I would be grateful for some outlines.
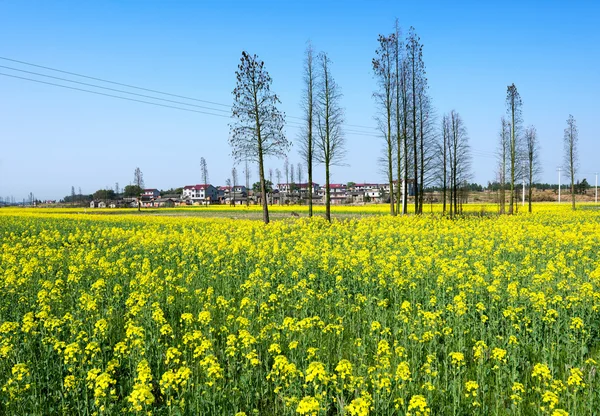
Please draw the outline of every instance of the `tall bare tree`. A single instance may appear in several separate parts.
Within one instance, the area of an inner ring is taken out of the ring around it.
[[[263,211],[263,222],[269,223],[268,203],[265,197],[266,191],[264,168],[264,157],[271,155],[282,155],[286,153],[290,145],[283,132],[285,119],[284,114],[278,110],[277,105],[281,103],[276,94],[271,92],[272,79],[264,67],[264,62],[258,59],[257,55],[251,55],[244,51],[236,74],[237,83],[233,92],[234,96],[234,103],[232,109],[232,116],[235,120],[230,126],[231,132],[229,142],[233,150],[232,154],[236,160],[251,160],[258,163]]]
[[[293,162],[290,166],[290,180],[292,184],[294,184],[296,183],[295,168]]]
[[[303,177],[302,168],[302,164],[299,162],[298,161],[296,175],[297,175],[298,185],[298,197],[301,202],[302,198],[302,189],[301,191],[302,183],[302,175]]]
[[[279,168],[276,168],[275,175],[277,179],[277,187],[279,191],[279,201],[280,205],[283,203],[282,198],[281,191],[280,187],[281,187],[282,174]]]
[[[533,126],[529,126],[525,131],[525,140],[527,155],[526,173],[528,185],[528,210],[530,214],[532,211],[532,204],[533,184],[536,177],[541,171],[541,165],[539,162],[539,145],[536,128]]]
[[[431,99],[427,93],[427,81],[424,75],[421,79],[420,87],[418,91],[418,111],[419,115],[418,119],[419,149],[419,214],[422,214],[423,210],[425,188],[429,185],[435,176],[435,172],[432,167],[435,160],[434,153],[436,136],[437,136],[434,125],[435,118],[435,114],[431,103]]]
[[[408,140],[409,118],[408,114],[409,106],[408,73],[407,68],[406,51],[400,26],[396,18],[394,32],[390,37],[393,47],[393,63],[394,67],[393,71],[394,89],[394,112],[396,144],[396,170],[397,174],[396,201],[396,212],[406,215],[408,206],[408,192],[407,192],[409,168],[409,145]]]
[[[200,162],[200,167],[201,171],[202,181],[204,185],[207,185],[209,180],[208,172],[207,163],[204,157],[201,157]]]
[[[137,166],[134,172],[134,185],[138,186],[139,188],[143,190],[145,186],[144,183],[143,174],[140,168],[138,167]]]
[[[232,181],[232,186],[230,190],[231,194],[232,195],[230,200],[231,204],[231,205],[235,205],[235,188],[237,187],[238,183],[238,177],[237,170],[234,166],[231,171]]]
[[[309,41],[305,54],[304,71],[304,87],[302,101],[303,116],[305,124],[300,133],[300,153],[306,163],[307,170],[308,182],[310,189],[308,193],[308,203],[309,217],[313,217],[313,200],[312,189],[313,173],[314,151],[314,139],[315,111],[315,106],[314,102],[317,77],[315,66],[312,45]]]
[[[250,181],[251,175],[248,158],[245,161],[245,167],[244,171],[245,179],[245,183],[246,191],[249,196],[250,186]],[[250,200],[250,199],[247,195],[246,201],[246,205],[249,206]],[[268,219],[267,221],[264,223],[268,223]],[[259,175],[260,177],[260,173],[259,171]]]
[[[286,157],[284,161],[284,171],[286,182],[286,202],[287,202],[289,198],[290,187],[290,166],[288,158]]]
[[[450,210],[451,217],[460,213],[459,202],[459,186],[469,178],[470,174],[470,151],[467,132],[466,128],[459,113],[453,110],[448,117],[450,125],[450,139],[448,149],[449,154],[450,178]]]
[[[316,142],[316,160],[325,165],[325,201],[326,211],[325,216],[327,221],[331,222],[331,201],[330,186],[331,166],[342,163],[345,152],[345,142],[342,130],[342,124],[344,121],[344,112],[340,103],[342,95],[337,84],[332,76],[330,67],[331,62],[326,53],[320,53],[318,57],[318,62],[320,73],[317,97],[317,112],[318,138]]]
[[[513,214],[516,209],[515,194],[515,180],[520,176],[521,158],[520,160],[521,153],[520,149],[521,145],[522,105],[522,100],[514,83],[507,87],[507,93],[506,100],[507,112],[509,119],[510,129],[509,150],[510,172],[510,191],[509,214]]]
[[[138,167],[137,166],[134,172],[134,185],[137,186],[139,191],[141,192],[144,188],[145,187],[144,183],[143,174],[140,168]],[[138,199],[138,211],[141,211],[141,195],[137,195]]]
[[[440,152],[440,162],[441,170],[440,174],[441,178],[442,196],[442,202],[443,206],[442,210],[443,214],[446,214],[447,207],[448,175],[449,159],[450,161],[449,152],[451,144],[451,138],[452,136],[450,119],[448,115],[444,115],[442,118],[441,132],[442,130],[441,138],[441,142],[439,146]]]
[[[420,136],[418,132],[419,93],[424,77],[424,66],[422,58],[422,45],[414,27],[410,27],[406,45],[406,53],[408,76],[410,99],[411,132],[412,146],[411,152],[413,157],[413,173],[415,201],[415,212],[417,215],[420,211],[420,194],[423,184],[419,183],[420,179],[420,169],[424,169],[420,164],[421,149],[420,144]]]
[[[394,101],[394,35],[389,36],[379,35],[378,40],[378,47],[375,52],[376,56],[372,61],[372,65],[379,89],[372,95],[375,97],[380,113],[377,117],[379,128],[383,135],[385,143],[385,151],[384,162],[386,166],[386,175],[389,183],[390,211],[390,215],[396,215],[394,187],[394,156],[395,138],[392,132],[393,125]]]
[[[269,174],[268,176],[270,184],[271,182],[270,191],[270,203],[272,206],[273,202],[273,191],[274,187],[273,180],[273,169],[271,168],[269,168]]]
[[[506,175],[508,156],[510,152],[510,124],[503,116],[501,119],[501,128],[499,134],[499,139],[497,155],[498,155],[498,166],[499,188],[500,198],[499,196],[500,214],[504,214],[506,211]]]
[[[576,210],[575,193],[575,178],[578,168],[578,129],[576,123],[576,121],[572,115],[569,115],[567,122],[567,127],[564,131],[564,160],[570,180],[571,186],[572,210]]]

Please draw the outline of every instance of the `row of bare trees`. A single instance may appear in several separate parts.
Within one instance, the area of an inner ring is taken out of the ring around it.
[[[523,130],[522,99],[514,83],[507,87],[506,104],[507,117],[501,117],[501,126],[499,135],[498,158],[498,173],[500,185],[500,213],[514,214],[518,212],[517,181],[522,180],[523,186],[527,185],[528,191],[528,212],[532,212],[533,185],[542,170],[540,159],[540,145],[536,129],[532,124]],[[563,138],[564,146],[564,161],[570,182],[572,207],[575,210],[575,178],[578,166],[578,156],[577,152],[578,132],[575,119],[570,114],[569,116]],[[508,210],[506,206],[506,196],[507,186],[509,194],[509,201]]]
[[[372,66],[378,87],[374,95],[378,107],[377,124],[384,141],[383,165],[389,188],[390,215],[408,212],[408,186],[411,181],[414,194],[414,214],[423,213],[424,188],[436,181],[442,188],[443,211],[453,216],[461,213],[460,194],[462,185],[470,179],[471,161],[469,141],[466,126],[459,113],[453,110],[443,116],[440,125],[435,124],[436,117],[429,94],[421,40],[412,26],[405,37],[396,21],[393,32],[387,35],[380,35]],[[243,52],[236,76],[229,141],[235,161],[257,162],[261,195],[267,195],[264,162],[266,156],[285,156],[291,144],[284,134],[285,116],[277,107],[280,103],[279,98],[270,90],[272,80],[258,56]],[[343,129],[344,111],[341,105],[342,94],[332,74],[331,61],[325,52],[315,54],[310,42],[305,53],[303,93],[302,97],[303,125],[298,141],[301,155],[307,169],[309,188],[312,184],[315,164],[324,165],[326,219],[331,222],[330,197],[331,167],[342,163],[345,153],[345,143]],[[516,86],[508,86],[506,99],[507,117],[501,119],[498,156],[498,173],[501,186],[500,212],[512,214],[517,212],[516,183],[520,179],[529,184],[529,210],[531,211],[532,185],[540,171],[539,156],[539,144],[535,127],[529,126],[523,132],[522,101]],[[572,190],[574,188],[577,130],[574,119],[570,117],[565,136]],[[268,200],[262,197],[263,221],[269,223]],[[313,216],[313,193],[308,191],[308,215]],[[509,205],[507,210],[504,199],[509,191]],[[277,168],[277,180],[281,181],[281,173]],[[269,176],[271,183],[273,174],[271,169]],[[203,180],[207,176],[203,167]]]
[[[541,172],[541,166],[539,162],[540,147],[536,128],[531,125],[523,130],[522,99],[514,83],[507,87],[506,100],[506,117],[501,117],[501,126],[499,136],[498,153],[498,172],[500,187],[500,214],[512,214],[518,212],[517,181],[521,181],[528,186],[528,211],[532,213],[532,203],[533,183]],[[507,186],[509,194],[509,204],[507,210],[506,203],[506,196]]]
[[[432,180],[431,169],[433,150],[435,145],[436,133],[433,128],[434,115],[428,90],[425,66],[423,59],[423,46],[414,28],[410,28],[406,37],[403,36],[397,20],[393,32],[387,35],[379,35],[375,58],[371,61],[378,88],[374,95],[378,107],[377,124],[385,143],[383,161],[384,169],[390,189],[390,214],[395,216],[399,213],[406,214],[408,210],[407,189],[402,189],[401,183],[406,188],[410,179],[413,183],[414,195],[414,213],[422,213],[424,189],[427,183]]]
[[[284,156],[292,143],[283,134],[285,115],[278,110],[279,99],[270,89],[272,81],[261,60],[256,56],[243,51],[241,61],[236,72],[237,83],[234,92],[234,104],[232,108],[233,121],[230,126],[230,135],[229,142],[233,149],[232,154],[236,161],[257,162],[261,195],[266,196],[264,160],[266,156]],[[304,115],[304,127],[299,140],[302,155],[307,167],[309,187],[312,183],[314,163],[322,163],[325,168],[325,190],[326,219],[331,222],[330,197],[330,187],[331,167],[342,162],[345,152],[345,143],[342,127],[344,120],[344,111],[341,105],[342,94],[332,74],[331,61],[326,53],[322,52],[315,56],[310,43],[306,51],[305,70],[305,88],[303,101]],[[263,219],[265,223],[269,222],[268,202],[266,197],[262,197]],[[312,216],[312,192],[308,192],[309,204],[309,215]]]
[[[445,214],[448,201],[451,215],[459,213],[459,187],[469,178],[470,162],[467,131],[463,121],[459,114],[453,110],[442,118],[441,130],[435,127],[435,115],[429,94],[423,54],[423,46],[414,28],[410,28],[406,37],[403,36],[397,21],[393,33],[378,36],[378,46],[372,65],[378,87],[374,95],[378,107],[377,124],[384,141],[383,164],[390,191],[390,214],[395,216],[399,213],[406,214],[408,210],[408,185],[411,181],[414,194],[414,213],[419,214],[423,213],[424,189],[437,180],[442,189],[443,209]]]

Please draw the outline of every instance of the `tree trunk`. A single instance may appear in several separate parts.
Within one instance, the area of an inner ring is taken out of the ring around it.
[[[312,117],[309,123],[309,131],[308,156],[308,184],[307,188],[308,194],[309,217],[313,217],[313,187],[312,183],[313,179],[312,174],[312,162],[313,158],[312,153]]]
[[[530,157],[529,169],[528,200],[528,212],[532,214],[532,196],[533,188],[532,190],[533,174],[533,161]]]
[[[413,144],[413,151],[414,173],[414,185],[413,185],[415,201],[415,214],[419,213],[419,209],[418,175],[418,144],[416,112],[417,111],[416,104],[416,69],[415,65],[416,61],[414,47],[413,45],[412,66],[412,110]]]
[[[330,170],[329,161],[327,158],[325,165],[326,173],[325,171],[326,189],[326,210],[325,217],[328,222],[331,222],[331,217],[330,196]]]
[[[387,150],[388,168],[389,193],[390,201],[390,214],[395,217],[396,214],[394,198],[393,175],[393,151],[392,147],[391,126],[392,121],[391,118],[391,102],[389,98],[387,100],[388,107],[387,110],[387,119],[388,131],[387,142],[388,146]],[[389,91],[388,94],[389,97]]]
[[[262,146],[260,142],[260,131],[259,134],[259,169],[261,192],[261,199],[263,210],[263,222],[268,225],[269,221],[268,202],[266,196],[266,187],[264,173],[263,154],[262,150]]]
[[[443,130],[444,128],[443,135],[443,185],[442,189],[443,209],[443,214],[447,213],[446,212],[446,204],[447,182],[447,152],[446,143],[447,137],[446,139],[445,123],[443,123]]]
[[[515,125],[515,105],[514,98],[511,107],[511,132],[510,147],[511,169],[510,192],[509,214],[513,214],[514,207],[515,177],[516,148]]]
[[[423,111],[422,96],[420,99],[420,161],[420,172],[419,195],[419,214],[422,214],[423,210],[424,178],[424,134],[423,127],[424,129]]]

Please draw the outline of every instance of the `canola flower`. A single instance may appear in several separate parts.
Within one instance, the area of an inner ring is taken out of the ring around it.
[[[276,221],[267,226],[255,221],[228,219],[226,208],[209,208],[220,218],[182,217],[174,214],[201,211],[198,207],[160,211],[174,216],[133,216],[124,211],[110,211],[115,215],[79,214],[80,210],[0,209],[0,414],[219,414],[260,415],[499,414],[593,415],[600,400],[598,371],[600,316],[600,212],[587,208],[572,212],[565,207],[540,205],[537,213],[502,217],[471,215],[451,221],[436,215],[389,218],[382,207],[340,207],[339,213],[365,215],[328,224],[320,218]],[[283,214],[298,207],[273,207]],[[466,207],[478,213],[483,207]]]

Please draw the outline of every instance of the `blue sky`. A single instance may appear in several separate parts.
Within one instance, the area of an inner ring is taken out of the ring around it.
[[[414,26],[421,38],[433,104],[439,116],[455,108],[465,121],[473,148],[473,180],[484,184],[496,177],[494,157],[500,118],[505,112],[506,87],[514,81],[523,99],[524,124],[536,126],[542,148],[543,182],[557,182],[556,168],[562,164],[562,137],[568,115],[573,113],[580,131],[580,175],[592,183],[600,165],[597,158],[600,129],[596,123],[600,93],[600,7],[597,2],[477,2],[317,1],[107,1],[100,2],[0,0],[0,56],[113,81],[215,102],[213,113],[228,115],[235,83],[234,74],[243,49],[256,54],[264,61],[289,122],[301,115],[302,65],[306,42],[310,39],[317,51],[326,51],[333,61],[332,72],[342,91],[347,125],[374,127],[375,104],[371,96],[376,87],[371,68],[378,33],[391,33],[396,16],[404,29]],[[132,102],[0,76],[0,196],[20,199],[32,192],[40,199],[59,198],[69,194],[72,185],[86,193],[132,182],[135,167],[142,168],[147,186],[164,189],[200,182],[199,158],[206,157],[212,184],[224,184],[231,171],[228,119]],[[333,168],[333,181],[385,182],[376,163],[384,143],[369,128],[347,127],[347,166]],[[1,66],[65,77],[60,74],[0,59]],[[1,73],[72,85],[3,67]],[[296,142],[299,129],[287,126],[287,137]],[[283,168],[282,160],[270,159],[266,168]],[[289,162],[300,163],[296,145],[290,152]],[[315,181],[323,183],[324,167],[318,166]],[[81,82],[100,83],[71,76]],[[253,168],[252,181],[258,180]]]

